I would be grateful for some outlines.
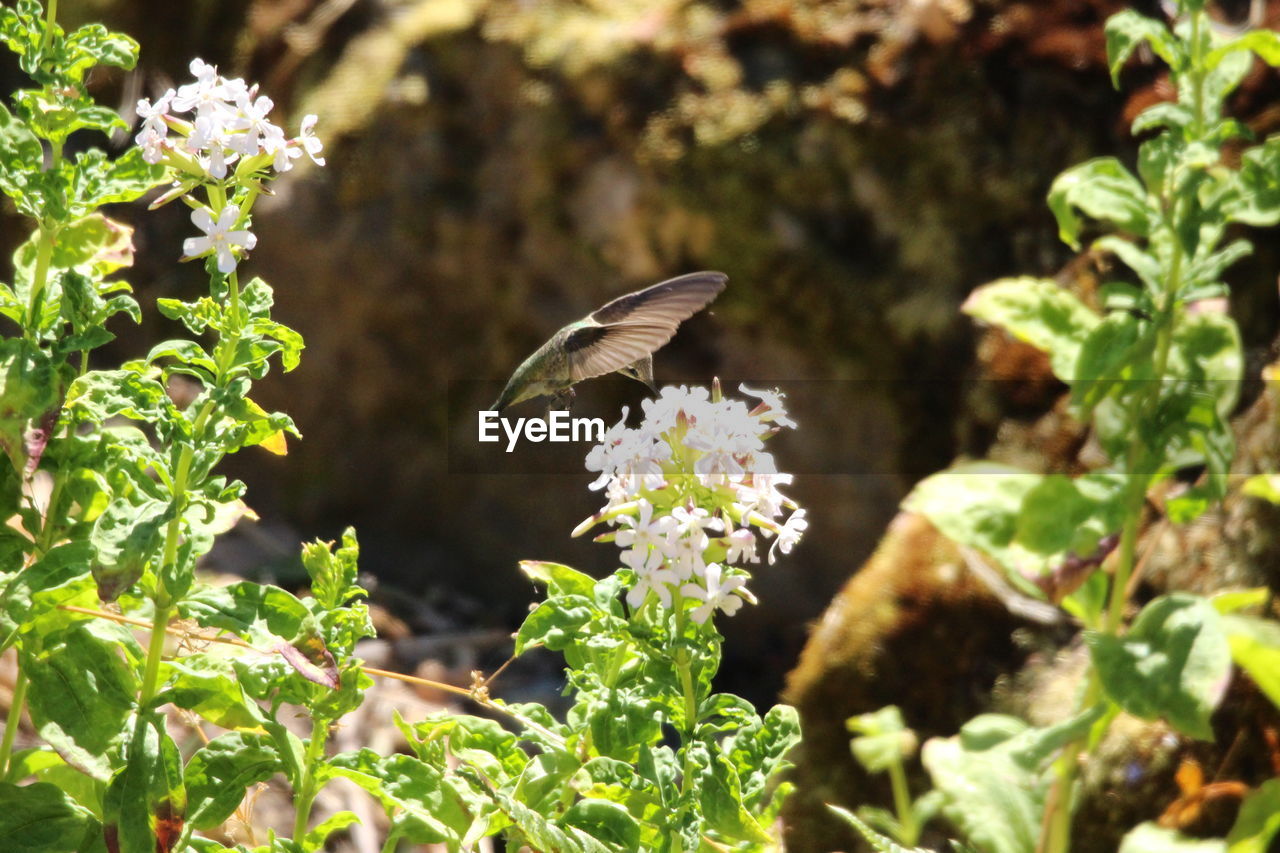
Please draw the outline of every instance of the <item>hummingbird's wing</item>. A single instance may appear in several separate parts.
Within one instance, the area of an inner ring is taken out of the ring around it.
[[[680,323],[710,303],[725,287],[728,277],[719,272],[701,272],[681,276],[615,299],[589,316],[592,325],[582,326],[570,332],[565,342],[571,380],[575,382],[623,369],[650,356],[672,338]]]

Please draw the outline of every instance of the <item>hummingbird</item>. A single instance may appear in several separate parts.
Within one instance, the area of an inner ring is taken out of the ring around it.
[[[706,271],[683,275],[617,298],[583,318],[562,328],[523,362],[515,371],[491,409],[498,412],[513,404],[541,395],[551,395],[553,406],[567,408],[574,397],[573,385],[579,381],[613,372],[638,380],[657,392],[653,377],[652,354],[672,338],[681,323],[713,301],[726,285],[728,276],[719,272]]]

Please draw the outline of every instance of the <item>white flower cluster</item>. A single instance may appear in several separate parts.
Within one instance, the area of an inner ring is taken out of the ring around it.
[[[195,81],[165,92],[154,104],[146,98],[137,103],[137,113],[143,120],[142,128],[135,138],[147,162],[155,164],[177,155],[190,155],[207,175],[217,180],[225,180],[230,165],[242,158],[264,157],[278,173],[292,169],[292,161],[305,153],[318,165],[324,165],[324,158],[319,156],[323,144],[313,134],[317,116],[309,114],[302,119],[299,137],[289,140],[282,129],[266,119],[274,104],[266,95],[257,95],[257,85],[250,87],[240,78],[229,79],[219,76],[215,67],[196,57],[189,66]]]
[[[665,607],[673,607],[677,596],[701,602],[690,613],[695,622],[704,623],[717,608],[732,616],[745,600],[755,601],[746,584],[745,563],[759,563],[758,538],[774,537],[767,559],[772,564],[778,553],[788,554],[809,525],[805,513],[777,489],[791,482],[791,475],[778,473],[771,455],[763,450],[764,440],[783,427],[794,427],[777,391],[758,391],[741,384],[740,391],[761,400],[751,411],[741,400],[713,399],[703,388],[666,387],[657,399],[643,401],[644,420],[638,428],[625,427],[626,414],[587,455],[586,467],[600,475],[590,488],[604,489],[609,503],[576,533],[604,520],[620,526],[611,538],[622,548],[621,561],[637,578],[626,599],[633,608],[641,606],[651,595]]]
[[[170,165],[180,177],[172,188],[153,207],[189,193],[197,184],[219,184],[214,208],[193,203],[192,221],[204,234],[184,241],[184,260],[210,254],[216,255],[218,271],[228,275],[237,267],[238,254],[256,246],[256,236],[241,226],[249,211],[225,201],[227,185],[242,177],[247,184],[269,166],[278,174],[293,169],[293,161],[305,153],[316,165],[324,166],[321,141],[314,136],[315,115],[304,116],[297,138],[287,138],[283,130],[267,119],[274,103],[240,78],[229,79],[218,75],[216,67],[196,58],[189,65],[195,81],[167,91],[154,102],[140,99],[136,107],[143,124],[135,139],[147,163]]]

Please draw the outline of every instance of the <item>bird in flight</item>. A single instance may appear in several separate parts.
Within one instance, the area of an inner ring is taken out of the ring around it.
[[[726,286],[727,275],[709,271],[686,274],[617,298],[585,317],[562,328],[523,362],[514,372],[491,410],[498,411],[519,402],[541,395],[552,396],[552,406],[567,408],[574,396],[573,385],[580,381],[615,371],[644,383],[656,392],[653,380],[652,354],[672,338],[681,323],[713,301]]]

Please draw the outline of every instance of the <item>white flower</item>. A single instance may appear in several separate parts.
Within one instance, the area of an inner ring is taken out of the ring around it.
[[[756,472],[735,486],[738,501],[744,514],[753,511],[769,519],[774,519],[781,514],[786,498],[776,486],[790,484],[793,479],[792,475],[766,472]],[[772,468],[772,457],[768,456],[768,464]],[[761,453],[760,458],[769,455]]]
[[[727,537],[727,551],[725,559],[726,563],[748,562],[759,563],[759,558],[756,552],[756,536],[746,525],[731,532]]]
[[[301,157],[302,151],[297,147],[290,144],[281,136],[279,140],[274,138],[264,139],[263,150],[273,155],[273,168],[278,174],[288,171],[293,168],[292,160]]]
[[[194,111],[198,117],[231,112],[235,108],[227,101],[234,101],[236,93],[241,92],[245,89],[244,80],[226,81],[217,76],[217,68],[196,57],[191,63],[189,68],[196,81],[178,87],[173,100],[173,109],[179,112]]]
[[[661,516],[653,519],[653,505],[642,497],[638,501],[639,517],[624,514],[618,520],[627,526],[618,530],[615,540],[616,544],[624,548],[632,547],[641,548],[653,547],[661,548],[677,521],[669,516]]]
[[[229,152],[230,138],[227,129],[220,117],[212,115],[202,115],[195,120],[193,131],[188,139],[187,146],[191,152],[198,155],[203,153],[208,156],[200,156],[200,163],[212,177],[221,180],[226,177],[229,163],[235,161],[239,156],[233,151]]]
[[[700,507],[689,508],[684,506],[677,506],[672,509],[671,516],[677,523],[679,534],[685,536],[702,532],[709,529],[715,531],[723,530],[723,523],[719,518],[711,516],[707,509]]]
[[[738,386],[740,392],[760,399],[760,404],[751,412],[763,422],[771,422],[782,427],[796,428],[796,423],[787,414],[782,401],[785,395],[777,389],[771,391],[763,389],[754,391],[743,383]]]
[[[150,164],[156,164],[161,162],[164,156],[166,133],[157,131],[154,127],[145,125],[135,137],[135,142],[143,151],[143,160]]]
[[[661,389],[660,396],[656,399],[647,399],[641,402],[646,424],[656,433],[662,433],[675,426],[682,411],[685,415],[687,421],[698,421],[708,413],[709,393],[704,387],[687,388],[683,386],[667,386]]]
[[[315,137],[312,131],[318,119],[315,114],[308,114],[303,117],[300,127],[300,132],[298,140],[308,156],[317,166],[325,166],[325,158],[317,156],[323,148],[321,141]]]
[[[637,608],[643,603],[649,591],[653,591],[663,606],[670,607],[672,603],[671,588],[680,581],[671,569],[660,568],[663,564],[662,554],[656,550],[634,548],[621,554],[622,560],[636,574],[637,582],[628,593],[626,599],[630,607]]]
[[[689,583],[681,587],[682,595],[704,602],[691,612],[692,620],[703,625],[717,608],[731,616],[741,607],[743,600],[739,595],[750,594],[744,589],[746,580],[743,576],[734,576],[722,580],[722,567],[716,563],[706,565],[704,578],[705,588],[697,584]]]
[[[784,554],[789,554],[793,547],[801,538],[809,523],[806,517],[806,510],[798,509],[789,517],[779,531],[770,551],[768,560],[771,565],[775,562],[775,552],[780,551]]]
[[[720,530],[721,520],[709,516],[708,511],[698,506],[691,510],[678,505],[672,512],[672,517],[678,524],[671,530],[662,548],[674,570],[681,580],[687,580],[694,576],[701,576],[705,568],[703,554],[711,542],[705,529]]]
[[[212,252],[217,256],[217,269],[224,274],[233,272],[238,262],[232,248],[252,249],[256,244],[256,236],[246,229],[232,230],[240,218],[240,208],[230,203],[223,208],[216,221],[208,208],[202,207],[194,210],[191,216],[192,221],[206,236],[185,239],[183,246],[184,256],[189,259]]]
[[[586,470],[600,472],[600,476],[588,486],[592,490],[598,490],[608,485],[616,466],[614,459],[616,448],[623,442],[630,430],[625,424],[630,409],[624,406],[620,420],[606,431],[600,444],[596,445],[589,451],[585,461]]]
[[[246,157],[256,155],[264,148],[263,140],[267,138],[278,138],[283,142],[283,131],[266,118],[274,106],[270,98],[264,95],[254,99],[246,95],[240,105],[239,114],[228,123],[228,129],[235,131],[230,140],[230,147]]]

